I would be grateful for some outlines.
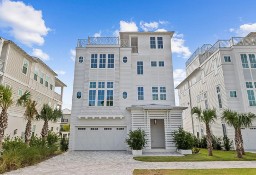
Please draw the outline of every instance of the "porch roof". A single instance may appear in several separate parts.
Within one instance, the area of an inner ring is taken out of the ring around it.
[[[152,104],[148,105],[133,105],[130,107],[125,108],[128,110],[140,109],[147,110],[184,110],[188,108],[186,107],[178,106],[162,105],[155,104]]]

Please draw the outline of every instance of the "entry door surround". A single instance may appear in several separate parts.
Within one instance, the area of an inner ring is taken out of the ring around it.
[[[151,142],[151,149],[165,149],[165,121],[164,119],[154,118],[156,119],[152,118],[150,120],[150,126]]]

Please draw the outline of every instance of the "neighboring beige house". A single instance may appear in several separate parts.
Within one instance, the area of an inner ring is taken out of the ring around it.
[[[71,114],[71,110],[70,110],[66,108],[62,110],[62,115],[63,113],[60,123],[60,128],[61,128],[60,132],[62,137],[68,138],[69,136],[70,131],[69,133],[69,131],[65,131],[63,126],[70,126],[70,120]]]
[[[214,45],[206,44],[196,50],[189,60],[186,63],[186,78],[176,87],[179,91],[179,101],[181,106],[189,107],[183,113],[183,127],[197,136],[202,137],[206,133],[204,124],[199,121],[196,115],[191,115],[191,108],[196,107],[201,107],[202,109],[215,108],[217,112],[217,119],[215,123],[213,123],[211,128],[214,135],[222,138],[225,135],[232,139],[234,138],[234,132],[233,128],[228,126],[225,122],[221,120],[221,116],[224,109],[229,109],[241,112],[249,112],[256,113],[256,33],[251,33],[245,37],[234,37],[228,40],[219,40]],[[245,149],[250,150],[256,150],[256,122],[255,120],[250,128],[242,130]]]
[[[147,144],[144,151],[175,151],[176,147],[173,141],[172,132],[178,129],[182,124],[182,111],[184,108],[175,106],[172,57],[171,46],[171,40],[174,32],[120,32],[120,37],[90,37],[87,39],[78,40],[76,52],[72,107],[71,117],[70,150],[127,150],[128,146],[125,142],[129,130],[143,129],[146,133]]]
[[[57,78],[57,74],[49,67],[42,61],[38,58],[33,57],[29,55],[12,41],[0,38],[0,83],[4,85],[12,88],[13,92],[13,96],[14,104],[9,108],[8,112],[9,116],[8,123],[8,127],[5,132],[5,135],[16,136],[23,136],[25,131],[26,121],[23,116],[25,109],[16,105],[17,100],[26,90],[30,91],[33,100],[37,101],[37,108],[39,112],[44,104],[48,104],[54,108],[61,108],[62,103],[63,89],[66,85],[61,81]],[[32,133],[35,134],[40,135],[43,124],[43,121],[32,121]],[[59,122],[53,123],[49,121],[49,129],[55,132],[59,132],[60,126]],[[59,88],[60,93],[54,92]]]

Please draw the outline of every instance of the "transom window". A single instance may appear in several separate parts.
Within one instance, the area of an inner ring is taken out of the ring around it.
[[[246,88],[253,88],[253,86],[252,82],[246,82]]]
[[[113,82],[107,82],[107,88],[113,88]]]
[[[106,68],[106,54],[100,54],[100,57],[99,68]]]
[[[231,62],[231,60],[230,56],[224,56],[224,61],[227,62]]]
[[[143,75],[143,61],[137,61],[137,74],[139,75]]]
[[[138,96],[138,100],[144,100],[144,88],[143,87],[139,87],[137,88]]]
[[[241,59],[243,68],[249,68],[248,60],[247,59],[247,55],[245,54],[241,54]]]
[[[230,91],[230,97],[237,97],[237,95],[236,91]]]
[[[163,37],[157,37],[158,45],[158,49],[163,49]]]
[[[91,68],[97,68],[97,54],[91,54]]]
[[[151,61],[151,67],[157,67],[157,62],[155,61]]]
[[[114,54],[108,54],[108,68],[114,68]]]
[[[105,82],[98,82],[98,88],[105,88]]]
[[[29,62],[28,60],[24,59],[23,64],[22,72],[26,75],[28,70]]]
[[[156,47],[156,42],[155,37],[150,37],[150,47],[151,49],[155,49]]]
[[[164,61],[159,61],[159,67],[164,67]]]
[[[90,82],[90,88],[96,88],[96,82]]]
[[[251,68],[256,68],[256,59],[254,54],[249,54],[249,57]]]

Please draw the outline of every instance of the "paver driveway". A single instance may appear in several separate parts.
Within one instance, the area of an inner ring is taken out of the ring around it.
[[[164,163],[158,162],[153,162],[151,163],[135,161],[129,153],[121,151],[77,151],[75,152],[68,152],[50,159],[34,166],[27,167],[25,168],[7,173],[9,175],[13,174],[26,175],[71,175],[75,174],[82,175],[131,175],[134,168],[135,169],[196,169],[219,168],[236,168],[240,167],[247,168],[251,168],[256,167],[256,161],[226,162],[168,162]]]

